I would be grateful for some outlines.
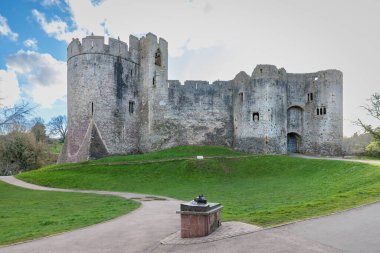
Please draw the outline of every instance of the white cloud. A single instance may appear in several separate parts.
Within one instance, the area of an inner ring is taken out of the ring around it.
[[[13,41],[17,41],[18,37],[18,34],[13,32],[8,25],[7,20],[6,18],[0,15],[0,35],[2,35],[9,38],[9,39]]]
[[[47,7],[56,5],[57,6],[61,5],[60,4],[60,0],[42,0],[41,5]]]
[[[56,100],[63,99],[66,95],[66,62],[56,60],[49,54],[42,54],[37,52],[20,50],[14,55],[7,58],[7,66],[8,70],[15,72],[26,80],[26,84],[22,83],[23,91],[33,99],[37,103],[45,107],[49,107],[53,105]]]
[[[143,0],[135,1],[124,1],[120,2],[113,0],[104,1],[94,6],[90,0],[75,1],[77,0],[68,1],[74,23],[80,28],[85,28],[95,34],[104,35],[104,29],[100,24],[105,21],[105,25],[110,36],[117,38],[119,35],[122,40],[128,41],[129,34],[138,34],[151,32],[168,40],[170,44],[170,49],[169,54],[172,56],[181,56],[186,48],[191,50],[208,48],[220,44],[220,36],[214,36],[209,26],[217,22],[223,27],[225,20],[221,17],[214,17],[218,20],[214,20],[210,13],[214,13],[212,1],[205,2],[201,1],[195,1],[191,2],[178,0],[156,1]],[[219,4],[215,0],[213,4]],[[223,36],[225,31],[223,28]]]
[[[38,46],[37,47],[38,43],[37,39],[33,38],[29,38],[31,39],[28,39],[23,42],[24,46],[33,50],[37,50]]]
[[[49,36],[54,38],[60,41],[65,41],[69,43],[74,37],[82,37],[86,35],[87,33],[85,29],[77,29],[73,31],[70,31],[68,24],[57,17],[50,21],[47,21],[45,15],[37,10],[33,9],[32,12],[33,15],[42,28]]]
[[[17,77],[14,71],[10,70],[1,70],[0,68],[0,107],[3,106],[13,106],[20,98],[20,91],[18,83]]]
[[[214,8],[212,4],[199,1],[192,2],[175,0],[168,0],[164,6],[171,6],[167,9],[163,10],[163,5],[161,1],[151,1],[147,0],[133,1],[116,1],[110,0],[106,1],[76,0],[68,0],[67,2],[74,28],[69,27],[69,24],[57,17],[49,21],[46,19],[45,15],[37,10],[32,11],[33,15],[46,33],[50,36],[62,41],[70,42],[73,37],[80,38],[92,33],[99,35],[109,35],[116,38],[119,37],[128,42],[129,34],[138,34],[152,32],[166,39],[170,42],[170,55],[175,56],[181,56],[186,48],[190,50],[208,48],[216,45],[221,37],[209,36],[209,30],[203,21],[212,13]],[[169,9],[176,10],[167,14]]]
[[[167,0],[163,1],[141,0],[119,0],[96,1],[96,5],[91,0],[66,0],[67,8],[71,15],[70,26],[58,17],[48,21],[42,13],[34,10],[34,15],[48,35],[70,43],[72,37],[80,38],[92,32],[97,35],[104,35],[106,30],[111,36],[128,42],[129,34],[141,35],[150,32],[166,39],[169,43],[170,62],[178,62],[182,69],[169,64],[169,78],[174,79],[225,80],[232,79],[241,69],[251,74],[256,64],[267,63],[283,67],[289,72],[305,73],[334,68],[342,70],[344,74],[344,104],[345,134],[350,134],[358,129],[350,122],[364,115],[364,111],[359,108],[374,91],[379,92],[380,75],[378,75],[378,60],[380,56],[380,35],[378,31],[380,2],[371,0],[360,1],[323,1],[317,0],[303,1],[285,0],[281,1],[211,0]],[[220,50],[215,57],[209,58],[207,53],[200,56],[199,52],[211,51],[213,55],[215,49]]]

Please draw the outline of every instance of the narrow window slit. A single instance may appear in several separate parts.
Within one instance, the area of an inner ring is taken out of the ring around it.
[[[129,113],[132,114],[134,113],[134,101],[129,101]]]
[[[240,94],[239,92],[240,102],[243,102],[244,96],[243,97],[243,92],[241,92]]]

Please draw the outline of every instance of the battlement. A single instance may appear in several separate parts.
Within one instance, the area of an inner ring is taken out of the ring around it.
[[[129,39],[130,41],[130,47],[128,51],[128,43],[124,42],[119,39],[109,38],[107,45],[105,42],[104,36],[96,36],[92,35],[84,37],[81,43],[79,39],[73,39],[72,42],[68,46],[67,51],[67,55],[68,59],[69,59],[76,55],[92,53],[105,54],[116,56],[120,56],[127,59],[137,62],[138,60],[139,43],[139,39],[131,35]]]
[[[278,79],[284,77],[286,74],[286,70],[283,68],[278,69],[275,65],[274,65],[261,64],[257,65],[252,73],[251,78],[254,79],[267,79],[271,78]]]
[[[141,37],[140,42],[140,43],[145,44],[149,44],[147,45],[158,47],[156,46],[164,47],[168,48],[168,42],[164,39],[160,37],[159,39],[155,34],[151,33],[147,33],[145,36]]]
[[[241,71],[232,79],[225,81],[217,80],[212,82],[199,80],[188,80],[183,83],[177,80],[168,80],[168,41],[151,33],[140,38],[130,35],[128,44],[118,39],[110,38],[105,42],[105,37],[92,35],[81,39],[73,39],[67,49],[68,117],[69,121],[67,137],[61,155],[60,162],[71,162],[113,154],[128,154],[162,149],[182,145],[223,145],[247,152],[262,154],[283,154],[297,152],[309,154],[324,154],[335,155],[340,154],[343,131],[343,76],[341,71],[331,69],[310,73],[289,73],[283,68],[278,68],[274,65],[262,64],[256,66],[251,74]]]
[[[312,73],[287,73],[287,80],[293,82],[298,80],[299,82],[304,81],[317,84],[323,82],[321,81],[325,81],[331,83],[336,83],[342,84],[343,82],[343,74],[341,71],[333,69],[326,69],[328,70],[324,70]]]
[[[223,92],[229,92],[231,89],[231,84],[233,84],[229,81],[215,81],[211,83],[207,81],[195,80],[186,80],[183,86],[180,81],[176,80],[168,80],[168,88],[174,91],[180,92],[184,92],[186,94],[193,94],[197,93],[198,94],[203,91],[206,92],[206,91]]]

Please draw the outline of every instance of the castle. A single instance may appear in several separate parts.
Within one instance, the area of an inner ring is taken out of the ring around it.
[[[107,46],[102,36],[88,36],[81,41],[74,39],[67,48],[68,130],[66,140],[58,162],[61,163],[81,161],[113,154],[128,154],[150,151],[182,145],[223,145],[239,150],[260,154],[284,154],[296,152],[309,154],[336,155],[341,153],[343,133],[343,95],[342,72],[335,70],[327,70],[314,73],[300,74],[287,73],[285,69],[278,69],[272,65],[257,65],[250,77],[244,72],[238,73],[234,79],[229,81],[216,81],[210,84],[206,81],[186,81],[183,86],[178,80],[168,80],[168,42],[150,33],[139,39],[130,35],[129,44],[111,37]]]

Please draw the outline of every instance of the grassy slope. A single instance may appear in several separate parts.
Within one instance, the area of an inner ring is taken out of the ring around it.
[[[138,207],[139,203],[117,197],[105,196],[99,196],[91,194],[68,193],[37,191],[25,189],[9,185],[0,181],[0,245],[8,244],[23,241],[78,228],[101,222],[127,213]]]
[[[70,188],[95,189],[138,192],[143,193],[164,195],[186,200],[190,200],[198,194],[203,193],[208,197],[210,201],[221,202],[225,207],[223,214],[225,220],[238,220],[266,226],[274,225],[295,220],[329,213],[380,199],[380,166],[339,161],[312,160],[282,156],[252,156],[250,157],[205,159],[200,161],[194,160],[186,160],[134,165],[109,165],[85,166],[78,168],[44,169],[20,174],[18,178],[34,183],[50,186]],[[202,152],[198,149],[197,154]]]
[[[179,146],[181,147],[171,148],[149,153],[135,155],[121,156],[111,156],[99,159],[94,161],[90,161],[90,163],[96,163],[119,162],[140,161],[149,160],[166,159],[186,157],[194,157],[198,155],[209,156],[231,156],[244,155],[244,153],[234,151],[230,149],[224,147],[216,146]]]

